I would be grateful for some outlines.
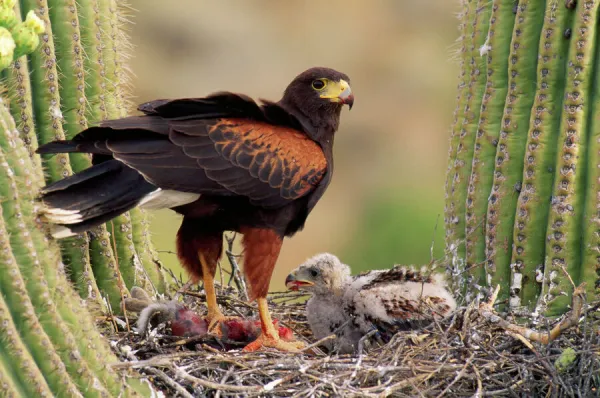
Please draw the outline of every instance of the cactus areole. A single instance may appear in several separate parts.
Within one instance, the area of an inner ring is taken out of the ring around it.
[[[455,290],[467,301],[486,294],[498,285],[502,288],[498,302],[505,310],[535,310],[550,316],[558,315],[567,311],[575,285],[585,282],[589,301],[600,294],[600,96],[599,0],[582,0],[575,2],[520,0],[516,6],[510,1],[464,0],[461,18],[460,57],[461,67],[455,116],[451,134],[446,187],[445,217],[447,261]]]

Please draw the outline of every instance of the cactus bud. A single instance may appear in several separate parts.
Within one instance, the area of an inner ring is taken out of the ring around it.
[[[16,0],[0,0],[0,26],[6,28],[10,30],[18,23],[18,19],[14,10],[14,5],[15,7]]]
[[[42,20],[36,15],[34,11],[30,11],[27,15],[26,20],[15,27],[12,34],[15,44],[16,44],[15,57],[18,57],[29,54],[37,48],[39,44],[39,35],[45,31],[44,24]]]
[[[15,47],[15,43],[10,32],[4,27],[0,27],[0,70],[6,68],[12,63],[14,54]]]

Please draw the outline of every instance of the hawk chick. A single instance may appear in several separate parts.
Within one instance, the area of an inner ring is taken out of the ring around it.
[[[425,326],[434,320],[446,317],[456,308],[456,301],[446,288],[442,275],[438,274],[430,274],[405,267],[397,266],[388,270],[372,270],[352,277],[349,267],[332,254],[323,253],[313,257],[302,264],[289,274],[286,280],[286,286],[291,290],[300,290],[310,292],[312,296],[307,303],[306,310],[308,321],[315,338],[320,339],[334,333],[338,336],[335,349],[342,353],[350,353],[355,351],[362,336],[373,330],[377,330],[377,335],[386,342],[398,331]],[[324,343],[329,350],[334,349],[332,341]]]

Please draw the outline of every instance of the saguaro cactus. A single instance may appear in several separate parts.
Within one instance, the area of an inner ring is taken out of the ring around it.
[[[107,365],[118,361],[97,329],[90,312],[99,310],[104,295],[115,310],[119,310],[122,296],[132,284],[145,286],[152,291],[164,289],[164,280],[155,262],[142,213],[128,215],[87,235],[81,235],[59,246],[50,239],[38,216],[36,196],[45,179],[52,181],[87,166],[89,159],[83,156],[58,156],[42,160],[34,153],[37,144],[75,134],[90,122],[123,115],[125,111],[124,75],[121,54],[124,37],[119,28],[119,9],[115,1],[22,0],[0,0],[0,67],[2,90],[0,98],[0,258],[0,380],[3,396],[130,396],[148,392],[133,378],[128,383]]]
[[[542,0],[495,1],[464,0],[461,21],[461,71],[454,125],[452,129],[446,189],[447,195],[445,213],[447,254],[456,289],[470,298],[498,284],[502,287],[499,301],[511,309],[536,307],[549,315],[558,315],[566,310],[575,284],[586,282],[588,297],[600,295],[600,120],[600,48],[598,44],[599,0],[546,1]]]
[[[123,9],[116,0],[93,0],[82,2],[71,0],[21,0],[15,9],[22,12],[34,10],[40,18],[45,29],[39,50],[17,59],[13,66],[3,71],[3,82],[6,88],[11,111],[31,155],[37,146],[53,140],[72,137],[90,124],[104,119],[124,116],[127,112],[127,75],[123,59],[128,48],[127,38],[122,29]],[[67,273],[81,295],[92,305],[101,307],[104,303],[101,296],[105,296],[115,312],[121,312],[121,297],[134,285],[140,286],[152,293],[165,291],[165,281],[150,243],[145,215],[138,210],[121,216],[89,233],[66,239],[60,243],[63,262],[67,268]],[[82,154],[62,155],[44,158],[42,162],[47,182],[51,182],[90,166],[90,157]],[[3,0],[4,13],[10,17],[15,0]],[[34,163],[38,164],[40,158],[32,155]]]

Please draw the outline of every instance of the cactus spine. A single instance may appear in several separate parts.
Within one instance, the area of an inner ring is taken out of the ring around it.
[[[467,43],[469,34],[477,38],[476,29],[468,30],[469,21],[476,21],[489,9],[489,24],[481,24],[487,37],[484,47],[463,46],[461,52],[462,70],[456,121],[453,128],[446,188],[446,243],[455,286],[469,297],[500,284],[502,288],[499,302],[513,309],[538,307],[550,316],[566,311],[573,289],[569,276],[575,283],[586,282],[589,296],[600,294],[600,214],[599,175],[600,159],[598,88],[598,62],[598,0],[583,0],[576,3],[538,0],[498,1],[479,3],[472,0],[464,4],[462,43]],[[468,89],[467,77],[477,67],[480,55],[488,59],[482,67],[488,79],[471,80],[473,87]],[[461,129],[460,120],[470,118],[478,125],[477,130],[472,129],[471,120]],[[466,190],[463,171],[470,167]]]

